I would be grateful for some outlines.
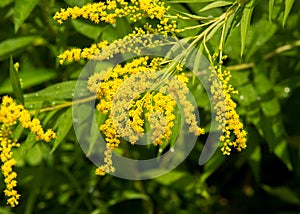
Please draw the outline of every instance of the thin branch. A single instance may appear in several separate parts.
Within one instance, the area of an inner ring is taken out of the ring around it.
[[[292,43],[293,44],[288,44],[277,48],[271,52],[265,55],[264,55],[263,59],[266,60],[271,58],[275,56],[276,55],[281,53],[292,49],[296,47],[300,47],[300,40],[298,40]]]
[[[57,105],[50,107],[44,108],[40,110],[41,114],[43,112],[50,111],[63,108],[71,106],[74,104],[84,103],[89,101],[97,99],[96,98],[96,96],[91,96],[80,100],[72,101]]]
[[[263,60],[269,60],[271,58],[275,57],[277,55],[286,51],[288,51],[294,48],[300,47],[300,40],[297,40],[291,44],[287,44],[277,48],[274,50],[268,53],[263,56]],[[235,70],[243,70],[247,69],[252,68],[255,66],[255,63],[251,62],[253,63],[245,63],[237,65],[227,66],[227,69],[232,71]]]

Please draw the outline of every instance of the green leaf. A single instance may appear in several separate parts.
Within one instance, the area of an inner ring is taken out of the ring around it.
[[[278,198],[287,203],[292,204],[298,205],[300,204],[300,200],[296,193],[292,190],[289,188],[285,186],[273,187],[267,185],[263,185],[262,188],[269,193],[269,194],[274,196]]]
[[[0,8],[2,8],[8,5],[14,1],[10,0],[3,0],[1,1],[0,2]]]
[[[217,152],[205,163],[204,168],[203,174],[201,176],[201,181],[203,182],[212,174],[218,169],[225,160],[225,156],[219,151],[215,151]]]
[[[230,1],[215,1],[211,3],[202,8],[199,12],[201,12],[209,10],[215,8],[226,6],[234,3]]]
[[[223,43],[223,45],[226,41],[230,33],[233,26],[233,22],[235,18],[235,13],[233,13],[229,15],[225,21],[224,37],[224,41],[222,41]]]
[[[9,55],[31,44],[35,38],[34,36],[24,36],[26,37],[21,37],[12,39],[8,39],[0,43],[0,60],[4,59],[9,57]]]
[[[208,34],[206,38],[206,41],[204,42],[206,42],[212,38],[213,38],[213,36],[217,33],[219,33],[219,29],[225,24],[222,22],[221,22],[217,24]]]
[[[275,116],[279,114],[280,114],[280,106],[279,101],[275,98],[274,98],[270,100],[265,102],[262,102],[261,105],[262,110],[265,116],[270,117]]]
[[[292,165],[290,161],[290,158],[288,150],[287,143],[285,140],[283,140],[278,144],[277,144],[274,150],[274,152],[278,158],[280,158],[286,165],[289,170],[292,170]]]
[[[122,191],[122,194],[116,197],[115,197],[107,202],[107,204],[109,207],[125,201],[132,200],[138,200],[136,199],[142,200],[146,202],[147,206],[148,213],[154,213],[153,209],[153,205],[151,199],[145,194],[140,193],[131,191],[129,190],[126,190]]]
[[[20,124],[14,129],[13,134],[13,138],[16,140],[18,140],[23,132],[24,129],[22,125]]]
[[[292,8],[294,1],[295,0],[285,0],[285,7],[283,20],[282,25],[284,26],[288,17],[289,14]]]
[[[59,145],[65,138],[69,132],[72,126],[73,121],[72,118],[72,109],[70,106],[65,112],[61,114],[56,123],[54,126],[55,127],[59,126],[58,127],[57,132],[56,131],[57,136],[55,140],[52,148],[51,153],[53,153]]]
[[[261,150],[260,146],[256,146],[253,151],[249,156],[248,160],[248,164],[249,164],[253,172],[254,178],[255,176],[256,181],[259,181],[260,179],[260,174],[261,166],[260,168],[261,162],[260,164],[261,158]]]
[[[14,68],[12,56],[10,58],[10,77],[13,90],[14,94],[15,94],[16,98],[20,103],[24,104],[24,100],[23,93],[21,86],[19,75],[15,68]]]
[[[87,4],[88,3],[94,2],[91,0],[66,0],[66,2],[70,7],[74,7],[76,6],[81,7]]]
[[[252,105],[250,104],[256,103],[257,99],[257,93],[255,89],[251,83],[249,83],[247,84],[242,86],[238,88],[240,97],[240,104],[247,106]]]
[[[31,166],[35,166],[39,165],[42,160],[43,156],[41,149],[39,144],[35,144],[31,149],[29,149],[26,155],[26,160]]]
[[[24,162],[28,153],[32,147],[33,147],[36,142],[36,138],[34,133],[30,132],[27,137],[24,143],[21,143],[21,144],[20,148],[16,149],[14,152],[14,158],[16,159],[17,163],[18,166],[22,166],[25,162]]]
[[[257,69],[257,67],[254,68],[255,72],[254,81],[255,88],[258,94],[264,96],[269,96],[267,95],[271,92],[273,92],[273,86],[271,82],[269,80],[262,72],[264,70],[260,69]],[[271,94],[272,97],[267,97],[264,99],[269,99],[273,97]]]
[[[269,0],[269,20],[271,23],[272,19],[273,8],[275,0]]]
[[[88,152],[87,150],[86,156],[90,156],[92,154],[94,147],[95,146],[99,139],[100,131],[99,129],[100,125],[104,123],[107,117],[108,116],[104,114],[99,111],[95,110],[94,115],[92,122],[90,133],[89,145]]]
[[[246,45],[248,48],[245,61],[249,61],[254,54],[258,51],[262,49],[262,46],[268,42],[277,31],[278,27],[275,23],[271,23],[267,20],[266,19],[262,19],[255,23],[256,24],[251,25],[251,31],[248,32],[247,39],[247,43]]]
[[[114,27],[110,25],[106,25],[104,32],[102,34],[101,38],[102,40],[106,40],[110,42],[114,42],[113,41],[118,39],[121,37],[118,34],[118,32]]]
[[[89,38],[95,40],[97,40],[102,32],[105,30],[105,27],[98,25],[91,24],[89,23],[85,23],[81,21],[77,20],[72,20],[72,23],[76,31]]]
[[[39,91],[34,93],[27,94],[25,95],[26,103],[27,103],[45,100],[44,101],[60,100],[73,99],[75,90],[75,86],[80,87],[81,90],[77,90],[76,92],[80,93],[80,97],[92,96],[90,95],[92,94],[88,92],[87,87],[87,82],[85,81],[67,81],[61,83],[55,84]]]
[[[22,79],[23,87],[21,88],[26,89],[35,86],[39,84],[48,82],[56,77],[57,75],[55,71],[55,70],[44,68],[35,68],[37,69],[24,70],[20,69],[19,74],[20,79]],[[13,90],[9,79],[7,77],[1,84],[0,89],[0,93],[12,93]]]
[[[250,25],[251,18],[253,10],[254,7],[247,7],[247,5],[244,9],[241,20],[241,56],[243,56],[245,46],[247,37],[248,30]]]
[[[131,25],[126,18],[118,18],[116,21],[116,27],[118,30],[118,35],[121,39],[122,38],[129,34],[133,31],[133,29]]]
[[[172,183],[175,183],[179,180],[188,176],[189,176],[189,174],[185,172],[176,170],[174,170],[170,172],[158,177],[154,179],[155,181],[162,185],[168,186],[168,185],[172,186]]]
[[[233,71],[231,72],[232,76],[232,79],[231,77],[230,81],[233,85],[235,88],[239,88],[239,86],[246,85],[249,81],[250,70],[247,70],[243,71]]]
[[[199,23],[197,20],[198,18],[202,18],[195,15],[192,15],[183,5],[179,4],[174,4],[173,6],[172,4],[172,9],[173,15],[180,14],[182,14],[191,18],[190,20],[178,19],[177,21],[178,29],[184,29],[184,28],[198,25]],[[193,29],[194,30],[186,30],[182,32],[179,33],[179,34],[183,39],[183,40],[190,36],[194,36],[197,34],[197,30]],[[195,17],[196,20],[194,20]]]
[[[14,14],[15,32],[16,33],[25,20],[26,20],[31,13],[34,8],[38,2],[38,0],[15,0]]]

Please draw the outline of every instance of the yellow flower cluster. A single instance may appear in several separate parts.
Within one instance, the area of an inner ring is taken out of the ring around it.
[[[108,46],[108,42],[107,41],[103,41],[96,44],[92,44],[91,47],[82,49],[78,48],[74,48],[70,50],[67,50],[63,53],[58,56],[60,65],[61,64],[63,64],[66,59],[69,62],[75,61],[79,61],[81,59],[93,59],[96,55],[100,53],[101,50]]]
[[[107,148],[112,149],[119,146],[121,142],[121,137],[127,140],[132,144],[138,141],[143,135],[145,131],[145,125],[146,119],[150,125],[151,137],[152,145],[160,145],[169,141],[176,117],[174,111],[177,101],[183,106],[185,122],[189,127],[189,132],[199,135],[204,133],[204,129],[200,128],[197,124],[196,115],[192,112],[195,110],[193,105],[187,99],[187,95],[189,91],[186,84],[188,79],[184,74],[178,75],[172,78],[167,78],[159,81],[161,73],[157,72],[159,69],[161,58],[156,58],[150,59],[148,56],[135,59],[127,63],[123,66],[119,65],[99,72],[92,75],[88,81],[88,89],[95,94],[99,102],[96,108],[104,114],[109,114],[105,122],[99,127],[105,137]],[[103,172],[111,172],[110,168],[105,163],[97,172],[97,174],[103,174]]]
[[[14,188],[18,185],[16,179],[17,173],[13,171],[12,167],[16,164],[16,160],[12,157],[12,148],[14,147],[18,147],[20,146],[16,141],[9,138],[9,137],[11,133],[5,126],[1,126],[0,135],[1,149],[0,147],[1,156],[0,154],[2,164],[1,166],[1,170],[4,177],[4,181],[6,185],[6,189],[4,191],[5,196],[8,197],[7,202],[11,207],[13,207],[18,204],[18,200],[20,196]]]
[[[111,58],[117,54],[122,54],[126,52],[133,53],[140,55],[142,49],[152,48],[164,43],[168,42],[168,37],[158,39],[152,34],[148,31],[144,31],[144,30],[140,28],[136,28],[133,33],[129,34],[123,38],[113,41],[110,45],[107,41],[104,41],[94,44],[87,48],[82,49],[78,48],[74,48],[66,51],[62,53],[58,56],[60,64],[63,64],[66,60],[69,62],[78,61],[81,59],[94,59],[100,61]]]
[[[112,24],[116,23],[116,18],[127,17],[132,21],[135,22],[142,19],[142,18],[149,17],[152,19],[156,18],[160,20],[164,18],[165,13],[168,11],[169,7],[166,7],[162,1],[158,0],[131,0],[129,4],[127,1],[121,0],[107,0],[106,3],[102,2],[96,3],[90,3],[81,7],[77,7],[72,8],[62,9],[55,14],[54,18],[60,25],[69,18],[76,19],[80,17],[91,20],[96,23],[103,22],[107,23]]]
[[[223,145],[221,150],[224,155],[229,155],[233,146],[237,151],[241,151],[241,150],[246,148],[246,138],[247,132],[243,129],[243,125],[240,121],[239,116],[236,111],[236,103],[232,99],[231,94],[237,94],[237,93],[229,82],[231,75],[229,71],[223,70],[221,66],[219,66],[212,69],[211,78],[212,83],[211,88],[212,97],[214,108],[216,111],[216,121],[220,123],[218,129],[223,131],[223,135],[219,138]]]
[[[78,7],[63,9],[55,14],[54,19],[61,24],[70,17],[74,19],[81,17],[92,20],[94,22],[98,23],[102,21],[112,24],[116,23],[116,18],[127,17],[134,22],[145,17],[149,17],[152,19],[158,19],[159,23],[154,26],[148,23],[141,27],[135,27],[135,30],[121,39],[114,41],[109,46],[107,41],[103,41],[98,43],[93,44],[88,48],[81,49],[79,48],[75,48],[67,50],[58,56],[60,64],[62,64],[67,60],[68,62],[77,61],[81,59],[94,59],[101,60],[111,58],[113,55],[127,51],[139,54],[141,50],[139,49],[151,46],[155,47],[159,41],[155,39],[155,42],[151,41],[151,34],[155,34],[168,35],[168,33],[173,33],[177,31],[177,25],[175,20],[170,20],[167,16],[167,12],[169,8],[164,5],[164,3],[159,0],[133,0],[129,3],[122,0],[113,0],[106,3],[101,2],[88,4],[80,8]],[[139,38],[144,36],[144,38]]]
[[[2,103],[0,106],[0,143],[1,145],[0,150],[1,154],[0,155],[2,164],[1,169],[5,179],[6,187],[7,188],[3,191],[8,198],[7,203],[13,207],[18,204],[18,200],[20,196],[14,188],[16,187],[17,183],[16,178],[17,174],[12,169],[15,164],[16,164],[16,160],[11,156],[13,155],[12,150],[13,147],[19,147],[20,145],[12,136],[11,127],[15,125],[19,121],[24,128],[29,128],[32,132],[36,134],[36,140],[43,140],[47,142],[56,137],[55,133],[50,129],[45,132],[43,130],[38,119],[31,119],[30,113],[25,109],[23,105],[16,104],[14,100],[7,96],[2,97]]]
[[[88,89],[98,98],[97,110],[107,115],[107,120],[99,127],[105,137],[106,145],[105,159],[104,164],[97,169],[96,173],[101,175],[116,170],[112,167],[111,156],[111,151],[120,145],[122,138],[134,145],[144,134],[149,127],[151,131],[150,136],[153,145],[160,145],[169,141],[174,126],[176,102],[182,106],[184,122],[188,125],[188,131],[198,136],[204,133],[204,129],[198,127],[195,108],[187,98],[189,91],[187,87],[188,78],[183,74],[170,77],[174,69],[178,73],[182,72],[184,66],[178,63],[168,73],[160,74],[156,71],[161,70],[162,58],[139,57],[124,65],[119,65],[93,74],[88,81]],[[69,19],[84,18],[96,23],[104,22],[110,24],[115,24],[118,18],[126,17],[137,25],[139,20],[147,18],[156,19],[156,24],[146,22],[146,24],[135,27],[134,31],[123,38],[112,42],[102,41],[83,49],[75,48],[66,51],[58,56],[61,65],[66,61],[70,62],[82,59],[91,59],[100,61],[111,58],[117,54],[122,54],[127,52],[136,54],[138,57],[144,49],[153,48],[161,45],[173,43],[167,36],[178,32],[176,21],[170,19],[168,13],[169,8],[160,0],[108,0],[105,2],[93,3],[80,7],[62,9],[54,15],[54,19],[60,24]],[[236,106],[231,97],[235,92],[233,88],[229,83],[230,73],[222,70],[220,66],[211,70],[211,92],[213,96],[213,103],[217,114],[216,119],[220,124],[219,128],[223,133],[219,140],[224,144],[220,151],[229,156],[232,146],[239,151],[246,147],[246,134],[235,110]],[[158,39],[154,35],[164,35]]]
[[[104,160],[104,164],[97,168],[95,173],[97,174],[95,175],[102,175],[102,176],[106,174],[107,173],[113,172],[112,173],[116,170],[115,169],[113,166],[112,157],[112,150],[111,148],[107,146],[105,151],[104,153],[105,157]]]

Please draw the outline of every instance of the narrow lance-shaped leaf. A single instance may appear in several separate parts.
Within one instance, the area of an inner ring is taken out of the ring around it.
[[[233,22],[235,17],[234,13],[233,13],[229,15],[225,21],[225,27],[224,25],[225,29],[224,30],[223,41],[220,41],[224,44],[228,37],[231,30],[233,26]]]
[[[10,58],[10,77],[13,90],[14,94],[15,94],[16,98],[20,103],[24,104],[24,100],[23,93],[21,86],[19,75],[15,68],[14,68],[12,56]]]
[[[247,35],[250,24],[252,14],[253,10],[253,7],[248,7],[246,6],[243,12],[243,14],[241,20],[241,56],[243,56],[245,46],[246,42]]]
[[[213,2],[209,4],[202,8],[199,12],[201,12],[209,10],[215,8],[226,6],[232,4],[233,4],[233,2],[227,1],[216,1],[214,2]]]
[[[72,126],[73,121],[72,118],[72,108],[70,107],[61,115],[60,116],[57,121],[55,125],[56,126],[58,126],[57,135],[56,139],[55,139],[53,147],[51,151],[51,153],[53,153],[59,145],[65,138],[70,130]]]
[[[284,26],[286,22],[288,16],[292,8],[294,1],[295,0],[285,0],[285,8],[284,12],[283,23],[282,22],[283,26]]]
[[[273,8],[275,0],[269,0],[269,19],[270,23],[272,20],[272,16]]]

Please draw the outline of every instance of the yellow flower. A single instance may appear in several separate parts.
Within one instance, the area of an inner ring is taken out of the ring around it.
[[[16,104],[14,100],[11,97],[5,96],[2,99],[2,103],[0,106],[0,156],[2,164],[1,166],[1,170],[4,177],[4,181],[6,185],[6,189],[4,191],[6,197],[8,197],[7,202],[11,207],[13,207],[18,204],[18,200],[20,196],[14,188],[17,186],[17,180],[16,182],[17,173],[13,171],[12,167],[16,164],[16,160],[11,156],[13,155],[12,150],[13,147],[19,147],[20,145],[16,140],[11,138],[11,127],[15,125],[19,121],[24,128],[29,128],[32,132],[36,134],[37,140],[43,140],[47,142],[56,137],[55,133],[50,129],[46,131],[45,134],[43,130],[38,119],[31,119],[30,113],[21,105]]]
[[[237,94],[237,93],[229,82],[231,75],[229,71],[223,70],[221,66],[217,67],[212,69],[211,78],[212,86],[211,84],[212,101],[213,99],[214,108],[216,111],[216,121],[220,123],[219,130],[222,130],[223,134],[220,138],[221,143],[223,144],[221,150],[224,155],[230,155],[233,146],[238,152],[246,148],[246,138],[247,132],[243,128],[243,126],[235,109],[237,105],[231,98],[231,94]]]
[[[172,78],[157,82],[157,79],[160,78],[159,74],[161,58],[139,57],[125,64],[124,66],[118,65],[113,68],[108,68],[92,75],[88,81],[88,89],[95,94],[99,102],[97,105],[97,109],[108,116],[105,122],[99,127],[105,137],[106,147],[112,150],[120,145],[121,141],[121,137],[132,144],[139,140],[144,134],[146,120],[149,125],[151,132],[150,138],[153,145],[160,145],[169,141],[176,117],[174,111],[177,101],[183,106],[185,121],[189,128],[189,132],[199,135],[204,133],[204,129],[199,127],[194,112],[195,108],[187,99],[187,95],[189,91],[186,84],[189,80],[184,74],[178,75]],[[111,172],[109,157],[105,157],[106,163],[96,170],[96,174],[103,175],[107,172]]]
[[[131,21],[135,22],[147,16],[152,19],[156,18],[162,20],[169,8],[170,7],[165,7],[164,3],[159,0],[133,0],[129,3],[123,0],[109,0],[106,4],[102,2],[96,3],[87,4],[80,8],[78,7],[63,9],[56,13],[53,18],[60,24],[61,24],[69,18],[76,19],[80,17],[88,19],[98,24],[100,20],[111,24],[115,23],[117,18],[128,16]],[[166,22],[165,18],[163,22]]]

